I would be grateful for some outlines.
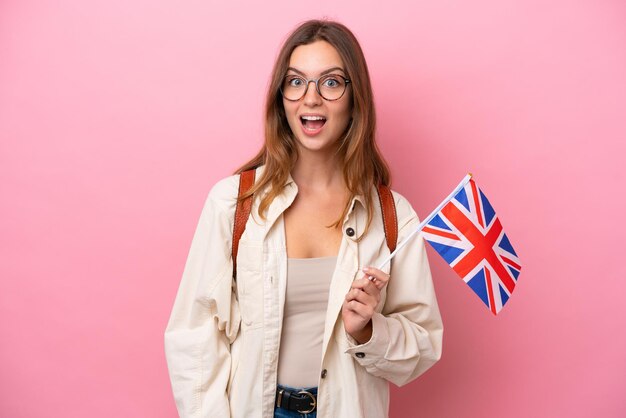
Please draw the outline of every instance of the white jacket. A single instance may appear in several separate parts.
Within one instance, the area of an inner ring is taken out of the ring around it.
[[[235,175],[219,181],[210,192],[201,214],[165,335],[165,350],[172,387],[179,414],[183,418],[197,417],[272,418],[274,410],[278,359],[286,285],[286,251],[283,212],[293,201],[297,193],[297,186],[290,177],[282,194],[273,201],[263,222],[256,213],[260,197],[255,196],[252,212],[240,242],[237,264],[237,281],[233,281],[231,251],[233,224],[239,177]],[[373,317],[373,333],[369,342],[359,345],[345,333],[341,316],[341,306],[353,280],[364,276],[359,268],[378,265],[389,253],[385,239],[382,216],[377,196],[370,232],[357,244],[356,239],[366,226],[366,211],[361,197],[356,196],[342,229],[353,228],[356,232],[353,237],[343,234],[336,268],[331,282],[326,316],[318,394],[318,418],[379,418],[388,416],[389,391],[388,381],[400,386],[410,382],[434,364],[441,356],[443,329],[422,236],[418,235],[392,259],[389,282]],[[399,243],[419,224],[416,214],[406,199],[393,191],[398,221]],[[256,172],[259,179],[263,167]]]

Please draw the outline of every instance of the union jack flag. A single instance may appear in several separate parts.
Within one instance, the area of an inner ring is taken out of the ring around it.
[[[454,270],[482,300],[495,316],[509,299],[515,287],[521,268],[521,263],[508,238],[493,208],[482,191],[477,186],[472,178],[423,228],[424,237]]]

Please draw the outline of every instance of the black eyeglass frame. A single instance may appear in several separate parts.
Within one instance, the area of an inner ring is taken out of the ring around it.
[[[286,100],[294,102],[301,100],[306,94],[308,90],[310,84],[312,81],[315,85],[316,90],[320,97],[327,101],[335,101],[341,99],[345,93],[349,84],[351,83],[351,80],[341,75],[335,74],[326,74],[321,76],[316,79],[307,79],[299,75],[288,74],[283,77],[283,82],[280,86],[280,90],[282,97]],[[342,93],[338,98],[334,99],[327,99],[321,92],[319,88],[319,81],[325,78],[332,77],[330,76],[341,78],[345,83],[344,91]],[[283,87],[284,82],[288,77],[292,77],[301,79],[307,84],[302,95],[297,99],[290,99],[284,96]]]

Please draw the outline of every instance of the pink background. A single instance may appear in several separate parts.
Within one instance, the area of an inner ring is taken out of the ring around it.
[[[620,417],[626,415],[626,314],[623,252],[624,168],[626,129],[626,4],[622,1],[507,0],[455,1],[319,1],[314,3],[126,0],[49,2],[2,0],[0,8],[0,413],[4,417],[176,417],[163,351],[163,333],[203,201],[211,185],[252,155],[261,144],[262,104],[271,66],[281,41],[299,21],[324,15],[345,22],[361,40],[372,75],[379,115],[379,142],[393,169],[395,189],[407,196],[423,217],[470,171],[490,198],[525,266],[515,293],[500,315],[495,318],[432,250],[430,258],[445,328],[443,360],[421,378],[392,392],[391,417]]]

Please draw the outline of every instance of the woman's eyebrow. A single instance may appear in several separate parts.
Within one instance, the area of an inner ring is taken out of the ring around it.
[[[330,73],[334,71],[339,70],[343,72],[345,75],[345,71],[343,68],[339,67],[332,67],[320,73],[320,76]],[[288,67],[287,71],[292,71],[297,73],[303,76],[306,76],[305,73],[297,69],[292,67]]]

